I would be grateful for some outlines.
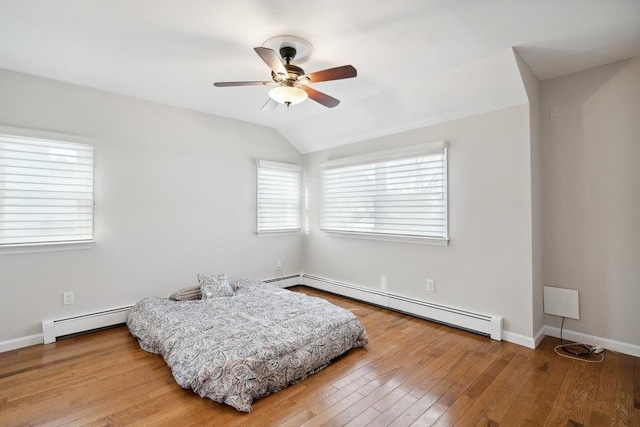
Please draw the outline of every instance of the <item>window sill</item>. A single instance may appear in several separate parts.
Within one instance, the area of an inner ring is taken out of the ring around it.
[[[448,246],[449,238],[418,237],[401,235],[391,235],[383,234],[365,233],[349,232],[328,230],[320,229],[330,236],[337,237],[355,238],[369,240],[387,241],[405,243],[421,244],[439,246]]]
[[[81,250],[91,249],[94,245],[94,241],[73,242],[47,243],[29,244],[7,245],[0,246],[0,255],[34,253],[60,251]]]
[[[280,231],[260,231],[256,233],[258,237],[280,236],[288,236],[299,235],[301,230],[284,230]]]

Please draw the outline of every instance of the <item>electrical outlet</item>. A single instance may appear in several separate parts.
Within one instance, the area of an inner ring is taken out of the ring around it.
[[[426,290],[430,292],[435,292],[435,283],[434,279],[427,279]]]
[[[74,292],[72,291],[68,291],[63,293],[63,301],[64,305],[74,304]]]
[[[281,269],[282,267],[282,263],[281,261],[277,261],[276,267],[278,268],[276,269]]]

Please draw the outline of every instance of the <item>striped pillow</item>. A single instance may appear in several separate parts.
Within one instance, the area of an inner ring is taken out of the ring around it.
[[[200,286],[192,286],[194,287],[189,287],[181,289],[173,293],[169,298],[176,301],[180,301],[197,300],[201,299],[202,295],[200,290]]]

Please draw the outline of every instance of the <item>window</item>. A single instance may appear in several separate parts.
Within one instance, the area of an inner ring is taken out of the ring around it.
[[[0,247],[7,247],[67,243],[90,242],[93,238],[93,145],[76,141],[89,141],[88,139],[12,128],[0,127]]]
[[[257,164],[257,230],[259,234],[268,233],[295,232],[301,230],[301,166],[260,160]]]
[[[324,231],[406,239],[433,239],[446,242],[448,238],[447,209],[447,145],[445,141],[397,149],[329,161],[321,163],[322,210],[322,227]]]

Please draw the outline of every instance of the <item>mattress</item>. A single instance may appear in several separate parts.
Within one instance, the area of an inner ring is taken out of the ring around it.
[[[178,384],[214,401],[227,404],[241,411],[250,412],[253,400],[285,388],[324,368],[335,358],[353,348],[365,346],[368,342],[366,332],[360,321],[349,311],[336,306],[325,300],[286,290],[258,281],[243,280],[235,282],[236,291],[234,296],[192,301],[174,301],[166,298],[150,297],[139,301],[129,312],[127,326],[144,351],[162,355],[169,366]]]

